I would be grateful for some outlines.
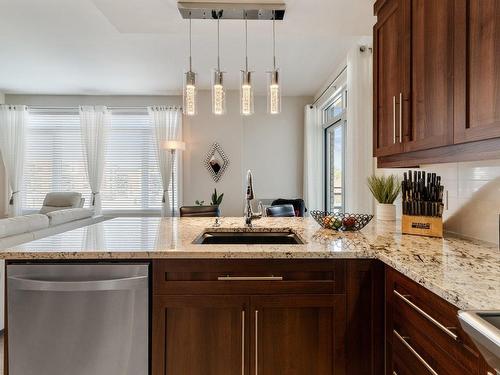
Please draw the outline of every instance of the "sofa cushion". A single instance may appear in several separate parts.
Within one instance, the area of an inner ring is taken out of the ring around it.
[[[81,193],[73,192],[53,192],[47,194],[44,200],[43,205],[40,211],[41,214],[46,214],[46,213],[58,210],[74,208],[78,208],[83,206],[82,201]]]
[[[49,219],[50,226],[60,225],[69,222],[83,219],[88,218],[93,216],[94,210],[86,208],[73,208],[71,209],[66,209],[49,212],[46,214]]]
[[[49,219],[46,215],[40,214],[31,214],[29,215],[19,216],[0,220],[0,238],[31,232],[49,227]]]

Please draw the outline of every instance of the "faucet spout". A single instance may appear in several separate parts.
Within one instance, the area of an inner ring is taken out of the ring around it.
[[[252,220],[260,218],[262,215],[262,213],[254,214],[252,207],[251,202],[254,198],[253,180],[253,176],[251,170],[248,170],[247,175],[247,181],[246,196],[245,201],[246,199],[245,214],[245,223],[247,227],[252,227]]]

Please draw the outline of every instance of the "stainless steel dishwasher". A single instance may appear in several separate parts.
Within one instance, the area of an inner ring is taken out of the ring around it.
[[[7,266],[8,314],[8,362],[10,375],[146,375],[149,371],[148,323],[149,309],[148,304],[149,264],[104,264],[13,264]]]

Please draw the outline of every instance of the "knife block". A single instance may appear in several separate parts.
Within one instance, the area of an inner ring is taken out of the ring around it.
[[[443,238],[443,221],[442,217],[415,216],[403,215],[402,218],[402,233],[407,234],[425,236]]]

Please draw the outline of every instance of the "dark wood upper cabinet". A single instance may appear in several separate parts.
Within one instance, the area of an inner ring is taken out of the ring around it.
[[[500,158],[500,54],[500,1],[494,0],[378,0],[374,7],[378,20],[374,28],[374,153],[380,167],[396,167],[417,166],[421,164]],[[402,103],[394,101],[395,94],[402,98]]]
[[[374,28],[374,138],[374,154],[378,156],[389,155],[402,152],[400,121],[400,108],[402,104],[400,100],[403,94],[405,53],[404,45],[405,24],[405,5],[408,0],[390,0],[380,12],[378,21]]]
[[[456,58],[455,100],[456,102],[455,115],[454,142],[458,143],[474,141],[500,137],[500,2],[496,0],[455,0],[457,29],[455,54]]]
[[[411,91],[408,99],[410,104],[407,115],[404,119],[410,119],[409,133],[404,136],[404,151],[415,151],[448,145],[453,143],[453,71],[454,4],[455,0],[411,0]]]

